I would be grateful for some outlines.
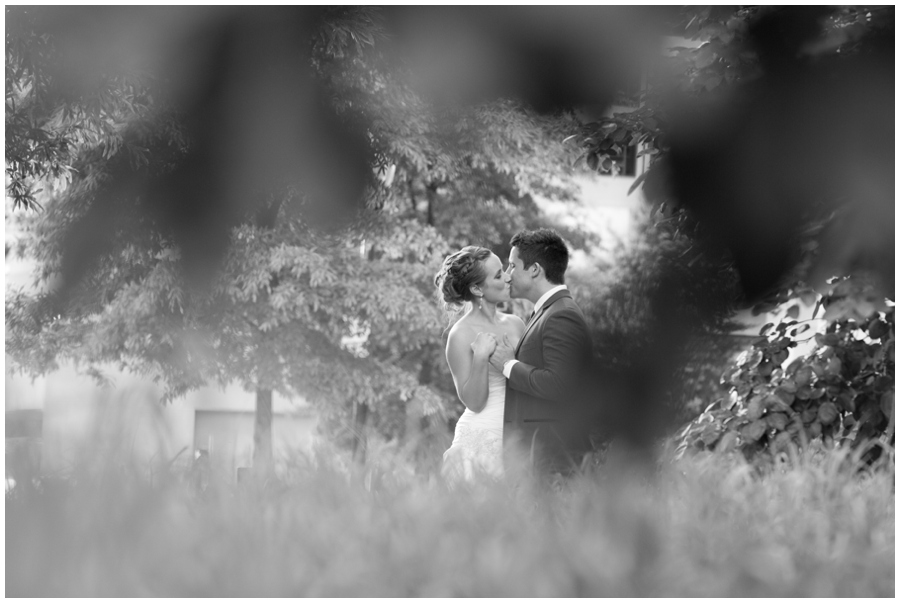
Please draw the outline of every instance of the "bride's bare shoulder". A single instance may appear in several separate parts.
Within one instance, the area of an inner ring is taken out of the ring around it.
[[[474,338],[475,334],[466,317],[463,317],[450,327],[448,335],[448,341],[463,338]]]
[[[477,335],[474,329],[467,322],[464,317],[458,321],[450,328],[447,339],[445,350],[448,360],[452,357],[457,357],[464,356],[470,352],[470,347]]]
[[[503,320],[509,323],[516,324],[520,324],[524,326],[524,321],[515,314],[503,314],[502,316]]]
[[[513,314],[503,314],[503,323],[514,328],[520,334],[524,331],[526,327],[525,323],[522,319],[517,316]]]

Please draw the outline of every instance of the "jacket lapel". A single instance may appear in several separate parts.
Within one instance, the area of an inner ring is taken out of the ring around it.
[[[525,339],[549,307],[560,298],[571,296],[568,290],[561,290],[549,298],[546,302],[533,317],[529,322],[515,349],[515,356],[518,357],[520,349]]]

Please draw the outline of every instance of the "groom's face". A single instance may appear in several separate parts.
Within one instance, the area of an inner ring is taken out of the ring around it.
[[[531,285],[532,280],[525,268],[522,260],[519,256],[518,247],[512,247],[509,257],[509,263],[507,268],[507,272],[510,277],[510,296],[513,298],[522,298],[526,297]]]

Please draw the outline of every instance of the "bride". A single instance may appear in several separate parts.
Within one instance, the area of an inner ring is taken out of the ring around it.
[[[488,359],[499,341],[505,336],[514,347],[525,330],[525,323],[518,317],[498,311],[498,304],[510,301],[509,276],[503,269],[500,259],[487,248],[468,246],[446,258],[434,281],[446,308],[466,309],[464,316],[450,328],[446,350],[446,356],[459,398],[467,408],[457,423],[451,447],[443,454],[442,475],[450,481],[471,480],[479,473],[497,477],[503,473],[503,419],[507,379],[491,365]]]

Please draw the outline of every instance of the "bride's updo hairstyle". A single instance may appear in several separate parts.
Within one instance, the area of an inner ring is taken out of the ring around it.
[[[475,246],[468,246],[446,257],[433,282],[446,309],[456,309],[460,307],[466,302],[473,302],[475,297],[471,291],[471,286],[483,283],[486,277],[483,262],[493,253],[488,248]]]

